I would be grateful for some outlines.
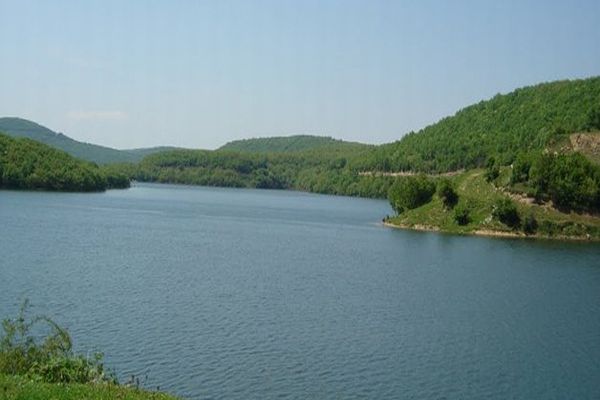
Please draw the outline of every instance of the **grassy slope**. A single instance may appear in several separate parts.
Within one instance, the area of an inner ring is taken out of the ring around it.
[[[92,385],[94,384],[51,384],[34,382],[24,377],[18,376],[8,376],[0,375],[0,398],[4,400],[47,400],[51,399],[58,400],[106,400],[110,399],[131,400],[175,400],[176,398],[166,394],[157,392],[150,392],[119,386],[104,384]]]
[[[14,137],[26,137],[64,151],[75,157],[100,164],[117,163],[138,162],[146,155],[173,148],[168,147],[148,148],[128,150],[119,150],[93,144],[80,142],[73,139],[60,133],[57,133],[45,127],[34,122],[19,118],[14,118],[0,118],[0,131]]]
[[[475,169],[464,173],[452,178],[459,196],[459,202],[466,202],[471,205],[471,221],[468,225],[460,226],[454,221],[453,210],[445,210],[441,201],[436,195],[431,202],[420,207],[406,212],[389,220],[391,224],[408,228],[437,230],[453,233],[482,233],[524,236],[524,234],[515,231],[491,217],[494,202],[507,195],[484,179],[484,170]],[[541,237],[572,238],[587,239],[587,233],[593,239],[600,240],[600,217],[573,213],[566,214],[547,206],[514,201],[522,218],[532,212],[539,224],[552,224],[554,232],[545,232],[539,229],[536,236]],[[501,183],[508,180],[510,170],[506,168],[499,179]]]
[[[306,135],[297,135],[286,137],[278,137],[256,138],[240,140],[230,142],[219,148],[219,150],[235,151],[240,152],[259,152],[263,153],[274,152],[298,152],[326,147],[332,147],[348,149],[357,149],[369,146],[359,143],[342,141],[329,137]]]

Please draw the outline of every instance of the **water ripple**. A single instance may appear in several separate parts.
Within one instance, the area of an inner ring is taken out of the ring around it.
[[[351,399],[394,398],[413,399],[600,398],[600,263],[600,249],[592,245],[504,241],[395,231],[373,224],[389,212],[386,202],[281,192],[183,188],[174,186],[141,185],[127,191],[85,196],[54,194],[0,192],[0,250],[0,312],[13,315],[20,298],[30,297],[37,311],[51,314],[70,329],[77,349],[85,353],[101,349],[123,380],[135,374],[146,387],[164,389],[191,399]]]

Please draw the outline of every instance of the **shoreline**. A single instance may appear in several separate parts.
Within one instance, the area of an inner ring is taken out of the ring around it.
[[[486,229],[478,229],[466,232],[453,232],[445,230],[435,226],[421,225],[401,225],[392,223],[388,221],[382,221],[383,226],[394,229],[409,230],[423,232],[433,232],[451,235],[465,236],[465,235],[482,237],[499,238],[524,239],[535,240],[548,240],[568,242],[579,242],[600,243],[600,238],[585,237],[577,236],[549,236],[536,234],[532,235],[526,235],[522,233],[511,232]]]

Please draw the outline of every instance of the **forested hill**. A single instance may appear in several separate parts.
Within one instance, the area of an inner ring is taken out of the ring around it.
[[[497,95],[490,100],[481,102],[462,109],[453,116],[446,118],[415,133],[411,133],[396,142],[381,146],[361,161],[360,170],[444,172],[484,166],[488,158],[492,157],[500,164],[506,165],[512,162],[519,152],[543,150],[554,137],[575,132],[600,128],[600,92],[600,76],[581,80],[559,81],[521,88],[504,95]]]
[[[343,150],[355,150],[367,148],[371,146],[359,143],[337,140],[330,137],[307,135],[296,135],[285,137],[277,137],[255,138],[232,141],[219,148],[219,150],[242,152],[269,153],[286,152],[299,152],[325,148]]]
[[[212,151],[204,150],[178,150],[158,153],[148,156],[137,165],[117,165],[111,166],[115,171],[119,171],[138,181],[191,184],[209,186],[238,187],[302,190],[312,192],[369,197],[386,197],[388,188],[394,178],[387,176],[375,177],[360,174],[349,166],[354,160],[362,158],[373,147],[365,145],[366,150],[347,150],[337,147],[327,147],[295,152],[252,152],[221,150]]]
[[[8,117],[0,118],[0,131],[12,137],[24,137],[35,140],[66,152],[75,157],[100,164],[127,162],[139,162],[144,156],[164,150],[174,149],[169,147],[161,147],[144,149],[120,150],[92,144],[80,142],[60,133],[57,133],[43,126],[31,121],[19,118]]]
[[[60,191],[100,191],[110,188],[118,188],[129,187],[129,179],[123,174],[105,171],[91,163],[77,159],[64,152],[27,138],[13,138],[0,133],[0,188],[17,189],[36,189]]]

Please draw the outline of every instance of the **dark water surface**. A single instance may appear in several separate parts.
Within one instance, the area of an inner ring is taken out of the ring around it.
[[[146,385],[191,398],[232,399],[393,399],[600,399],[600,246],[592,244],[465,237],[387,229],[378,223],[390,210],[385,201],[326,196],[289,192],[140,185],[129,190],[94,194],[67,194],[0,191],[0,316],[14,316],[23,297],[30,298],[36,312],[51,314],[71,331],[79,351],[103,350],[107,363],[125,377],[135,373]]]

